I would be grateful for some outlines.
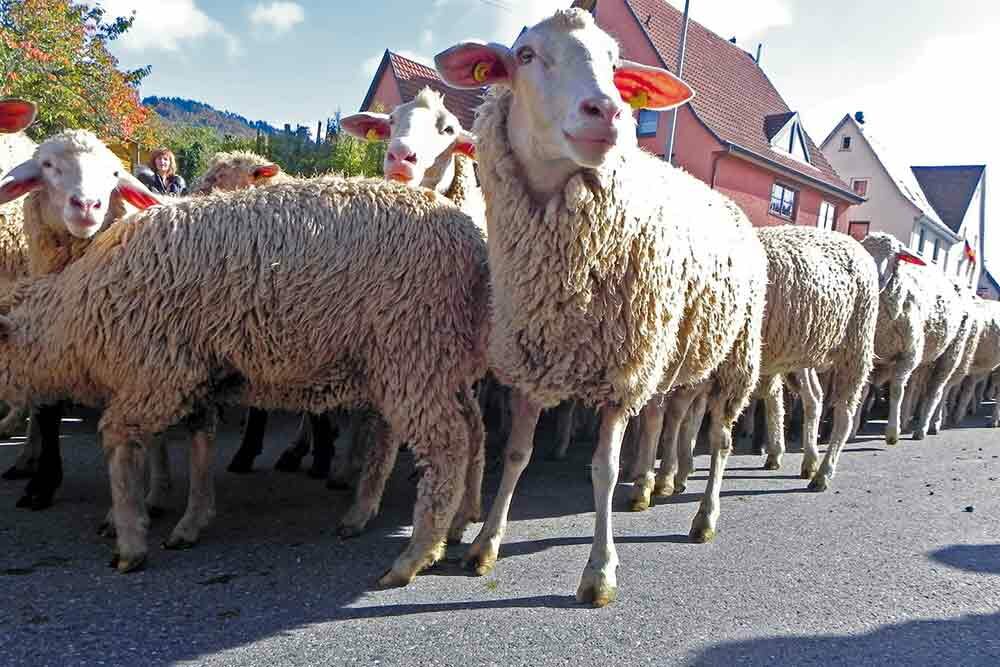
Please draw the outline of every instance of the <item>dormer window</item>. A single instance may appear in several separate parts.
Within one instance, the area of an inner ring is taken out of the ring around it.
[[[783,114],[776,114],[765,117],[765,130],[773,150],[791,157],[806,164],[810,163],[809,155],[798,113],[794,112],[788,112]]]
[[[840,150],[843,151],[851,151],[851,136],[843,136],[842,138]]]

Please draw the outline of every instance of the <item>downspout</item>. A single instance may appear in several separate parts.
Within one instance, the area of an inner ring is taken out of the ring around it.
[[[691,0],[685,0],[676,70],[676,75],[679,79],[683,77],[683,69],[688,29],[689,5]],[[665,157],[668,163],[673,164],[673,152],[675,137],[678,109],[674,108],[671,112],[670,121],[670,127],[669,131]]]
[[[711,174],[710,187],[712,190],[716,189],[716,181],[719,162],[722,157],[729,151],[723,150],[713,152],[712,170]]]

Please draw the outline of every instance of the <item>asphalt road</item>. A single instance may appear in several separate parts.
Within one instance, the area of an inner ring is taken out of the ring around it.
[[[831,491],[813,495],[797,477],[801,455],[793,450],[778,473],[760,470],[761,458],[741,452],[731,458],[725,485],[719,535],[711,545],[692,545],[685,537],[706,479],[707,456],[701,455],[689,491],[640,514],[627,513],[628,487],[618,487],[614,525],[620,560],[618,601],[603,610],[577,605],[572,596],[589,551],[593,507],[587,472],[591,446],[581,442],[561,464],[537,455],[524,476],[512,509],[510,530],[494,574],[471,577],[455,563],[463,548],[451,547],[450,558],[403,589],[377,591],[371,586],[406,543],[414,492],[409,457],[401,456],[381,513],[364,536],[344,542],[334,530],[350,499],[301,474],[277,473],[270,469],[293,429],[292,419],[275,420],[256,473],[240,478],[223,470],[236,445],[235,415],[223,430],[217,460],[218,518],[193,551],[154,551],[145,571],[123,576],[107,567],[111,545],[95,533],[110,498],[92,415],[65,424],[66,480],[53,508],[42,513],[13,509],[24,482],[0,483],[0,665],[56,665],[475,665],[999,665],[1000,657],[1000,432],[981,427],[982,418],[922,442],[905,441],[891,449],[872,435],[848,445]],[[175,435],[173,512],[153,525],[151,545],[164,539],[183,508],[186,486],[183,433]],[[0,470],[15,459],[14,440],[0,443]],[[487,508],[500,478],[495,465],[487,474],[485,497]]]

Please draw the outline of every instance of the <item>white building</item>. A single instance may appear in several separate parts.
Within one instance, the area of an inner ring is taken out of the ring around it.
[[[827,137],[821,147],[828,160],[856,193],[866,197],[866,202],[849,210],[848,231],[857,238],[876,231],[892,234],[931,265],[936,266],[956,283],[975,291],[979,285],[983,254],[982,240],[985,228],[985,166],[964,166],[911,167],[893,160],[891,152],[873,136],[869,127],[847,114]]]

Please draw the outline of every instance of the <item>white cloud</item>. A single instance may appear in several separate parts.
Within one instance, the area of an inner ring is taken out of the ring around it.
[[[740,42],[759,34],[770,28],[790,25],[793,21],[793,16],[787,0],[690,0],[690,18],[727,39],[735,35]],[[684,0],[667,0],[673,5],[683,12]]]
[[[260,29],[268,28],[276,34],[281,34],[287,32],[296,25],[304,21],[305,15],[303,7],[297,3],[280,0],[276,0],[267,4],[259,3],[250,11],[250,20],[254,27]]]
[[[223,39],[228,54],[235,57],[240,51],[240,41],[225,29],[222,24],[208,16],[198,5],[196,0],[160,0],[153,2],[146,0],[103,0],[101,4],[109,17],[127,16],[135,11],[135,21],[131,28],[116,42],[121,48],[132,51],[160,50],[173,52],[181,50],[186,43],[208,37]]]

